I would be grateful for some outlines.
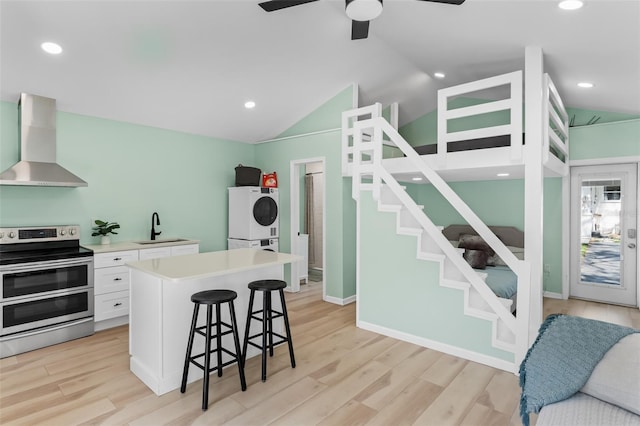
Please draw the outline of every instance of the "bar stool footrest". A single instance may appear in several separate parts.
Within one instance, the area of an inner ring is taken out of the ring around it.
[[[276,319],[284,316],[284,314],[283,313],[278,311],[272,310],[272,314],[271,318],[267,318],[267,320],[272,319]],[[251,318],[262,322],[263,320],[262,316],[258,316],[257,314],[261,314],[262,310],[258,311],[256,311],[251,313]]]

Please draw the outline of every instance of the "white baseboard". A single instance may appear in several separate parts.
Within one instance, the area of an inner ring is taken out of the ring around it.
[[[560,293],[545,291],[543,293],[543,297],[545,297],[555,299],[564,299],[563,295]]]
[[[348,304],[353,303],[356,301],[356,295],[354,295],[343,299],[342,299],[330,296],[324,296],[323,300],[327,302],[343,306]]]
[[[499,369],[512,373],[517,374],[518,370],[518,366],[514,363],[454,346],[391,329],[362,321],[358,321],[356,325],[360,328],[371,331],[400,340],[404,341],[441,352]]]

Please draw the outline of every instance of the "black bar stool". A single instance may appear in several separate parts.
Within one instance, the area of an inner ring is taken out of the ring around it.
[[[287,342],[292,368],[296,368],[290,329],[283,290],[286,286],[286,282],[281,280],[259,280],[248,283],[248,288],[251,290],[248,311],[242,355],[243,363],[246,359],[248,343],[262,351],[262,382],[266,381],[266,359],[267,348],[269,351],[269,355],[273,357],[273,350],[274,346]],[[286,337],[274,332],[273,329],[273,319],[283,317],[285,327]],[[273,310],[271,300],[271,291],[279,291],[282,308],[282,312]],[[255,291],[263,291],[263,308],[252,313]],[[262,331],[250,337],[250,325],[252,318],[262,322]],[[250,340],[260,336],[262,336],[262,341],[261,345],[255,343]],[[274,342],[273,337],[274,335],[282,340]]]
[[[209,374],[217,370],[219,378],[223,373],[222,368],[237,361],[242,391],[246,391],[246,384],[244,372],[244,363],[241,355],[239,337],[233,300],[237,299],[237,292],[230,290],[209,290],[196,293],[191,296],[191,300],[194,304],[194,308],[187,348],[182,378],[181,393],[185,393],[189,367],[191,363],[204,371],[202,409],[207,411],[208,405]],[[195,332],[205,337],[205,351],[195,356],[191,356]],[[205,325],[198,327],[196,326],[200,304],[207,305],[207,321]],[[222,346],[222,335],[233,334],[235,346],[235,353],[228,350]],[[224,323],[221,318],[220,305],[228,302],[230,314],[231,324]],[[210,368],[210,356],[213,352],[217,354],[217,366]],[[222,363],[222,351],[234,358],[226,362]],[[215,305],[216,317],[216,322],[212,322],[212,305]],[[211,341],[216,338],[216,348],[211,350]],[[204,356],[204,365],[195,360]],[[222,326],[228,329],[222,332]],[[215,326],[215,334],[211,333]]]

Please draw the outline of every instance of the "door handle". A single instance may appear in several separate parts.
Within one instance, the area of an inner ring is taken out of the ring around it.
[[[636,244],[634,243],[629,243],[628,246],[628,248],[632,249],[636,248]]]

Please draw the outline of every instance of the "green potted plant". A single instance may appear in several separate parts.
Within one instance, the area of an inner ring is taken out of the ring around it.
[[[101,236],[101,244],[110,244],[110,239],[109,234],[117,234],[114,229],[119,229],[120,225],[116,222],[111,222],[99,220],[95,220],[96,226],[92,228],[93,231],[92,236]]]

